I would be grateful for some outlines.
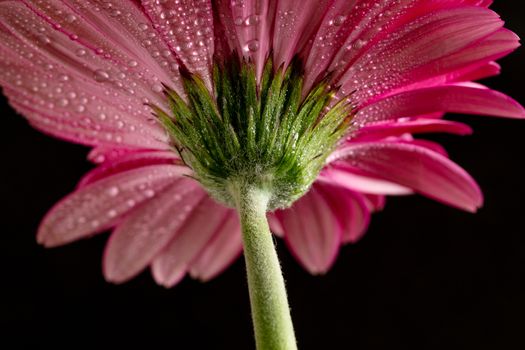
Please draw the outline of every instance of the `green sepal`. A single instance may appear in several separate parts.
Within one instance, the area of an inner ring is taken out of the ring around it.
[[[330,88],[327,77],[321,81],[303,98],[303,77],[300,61],[294,60],[285,71],[282,66],[276,69],[270,59],[266,62],[260,82],[258,82],[254,65],[234,57],[226,62],[215,63],[213,70],[214,91],[210,92],[201,78],[196,74],[191,74],[185,71],[181,74],[185,94],[184,98],[165,86],[165,93],[170,111],[165,111],[156,106],[151,106],[159,121],[169,134],[174,145],[187,165],[193,169],[196,177],[214,198],[233,207],[234,201],[229,189],[231,184],[242,182],[264,190],[270,193],[269,209],[286,208],[303,195],[315,180],[325,164],[326,159],[347,131],[354,111],[348,97],[333,103],[336,90]]]

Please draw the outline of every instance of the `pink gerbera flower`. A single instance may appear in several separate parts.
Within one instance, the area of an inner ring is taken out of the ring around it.
[[[471,81],[498,74],[499,66],[494,62],[520,46],[518,37],[506,29],[497,14],[488,9],[489,0],[258,0],[216,0],[130,1],[126,0],[0,1],[0,83],[12,106],[35,127],[50,135],[93,147],[88,158],[98,165],[80,181],[77,189],[49,211],[38,232],[38,242],[51,248],[113,229],[104,257],[104,275],[109,282],[122,283],[150,266],[156,282],[170,288],[187,275],[206,281],[216,276],[241,254],[243,247],[240,221],[234,208],[241,210],[254,187],[262,192],[260,199],[273,233],[283,238],[295,257],[313,275],[329,271],[341,245],[356,242],[366,230],[372,212],[382,209],[386,195],[422,194],[443,203],[472,212],[482,205],[482,194],[471,176],[450,160],[439,144],[414,138],[414,133],[443,132],[462,135],[472,132],[467,125],[442,119],[445,111],[524,119],[525,110],[509,97]]]

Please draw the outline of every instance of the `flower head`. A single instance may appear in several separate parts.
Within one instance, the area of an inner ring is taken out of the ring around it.
[[[269,218],[273,233],[283,237],[299,262],[311,273],[324,273],[331,267],[341,244],[356,242],[365,231],[372,212],[382,209],[386,195],[422,194],[460,209],[475,211],[482,203],[482,195],[472,177],[450,160],[439,144],[414,138],[414,133],[441,132],[463,135],[472,131],[466,125],[441,119],[446,111],[524,119],[525,110],[511,98],[471,81],[498,74],[500,68],[494,61],[519,47],[519,39],[506,28],[487,0],[265,0],[102,1],[92,0],[57,1],[0,1],[0,82],[12,106],[35,127],[48,134],[92,147],[89,159],[98,165],[81,180],[76,190],[53,208],[41,225],[37,239],[46,246],[58,246],[114,228],[104,256],[104,274],[109,281],[124,282],[150,265],[157,283],[172,287],[187,274],[206,281],[225,269],[242,251],[239,220],[233,208],[229,186],[241,180],[267,189],[271,197]]]

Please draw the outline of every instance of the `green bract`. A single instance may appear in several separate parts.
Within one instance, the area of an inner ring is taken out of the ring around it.
[[[326,159],[347,129],[353,115],[351,103],[347,97],[334,104],[335,90],[330,89],[326,80],[319,83],[303,98],[303,82],[301,66],[296,60],[284,72],[282,68],[274,69],[271,59],[267,62],[259,85],[253,64],[230,58],[226,64],[217,63],[214,68],[214,91],[212,95],[199,75],[182,72],[182,78],[186,96],[182,97],[167,87],[165,92],[170,108],[169,113],[153,105],[154,112],[170,135],[174,145],[187,165],[193,169],[195,176],[214,198],[230,206],[234,205],[231,188],[240,184],[258,188],[269,193],[269,210],[288,207],[307,191],[323,167]]]

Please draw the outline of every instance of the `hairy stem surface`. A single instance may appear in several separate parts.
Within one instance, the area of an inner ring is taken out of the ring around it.
[[[266,216],[267,205],[270,195],[265,191],[246,184],[235,184],[231,190],[235,200],[243,231],[244,253],[246,264],[252,313],[257,349],[262,350],[296,350],[297,348],[283,277]]]

